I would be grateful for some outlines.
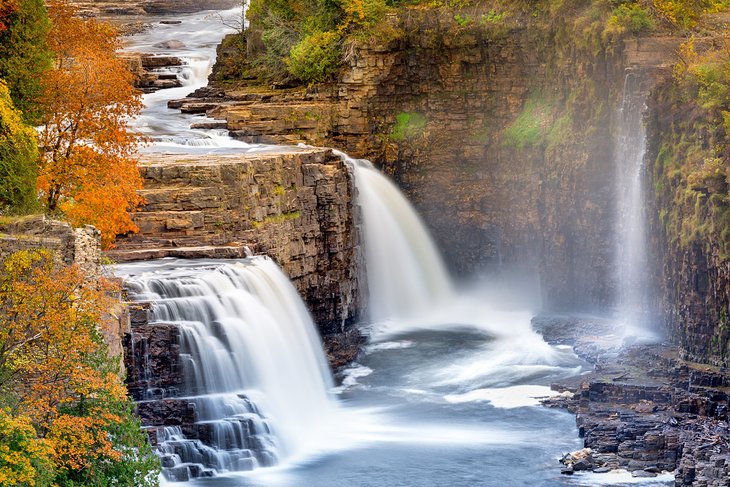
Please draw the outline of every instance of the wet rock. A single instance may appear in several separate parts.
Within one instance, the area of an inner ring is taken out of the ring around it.
[[[161,42],[154,44],[154,47],[162,49],[175,50],[184,48],[187,46],[181,41],[177,40],[173,39],[174,40],[169,40]]]
[[[675,348],[664,346],[639,346],[616,350],[599,337],[576,336],[572,339],[575,345],[592,354],[587,360],[597,364],[593,373],[552,385],[555,390],[573,392],[558,403],[576,413],[576,423],[590,453],[594,472],[605,472],[618,468],[626,469],[638,477],[653,477],[664,471],[675,471],[677,485],[702,485],[708,487],[726,487],[730,472],[730,438],[726,416],[728,397],[723,390],[714,388],[726,383],[722,373],[682,361]],[[585,450],[566,455],[561,462],[576,471]],[[577,331],[582,326],[572,326]]]

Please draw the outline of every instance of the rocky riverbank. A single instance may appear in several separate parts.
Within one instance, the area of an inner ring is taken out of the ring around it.
[[[652,477],[664,471],[674,472],[677,486],[688,485],[715,487],[730,485],[730,428],[728,424],[728,408],[730,404],[730,374],[723,368],[702,365],[682,360],[677,349],[666,345],[646,345],[625,343],[614,323],[605,320],[562,317],[536,317],[532,324],[549,343],[571,345],[577,355],[594,366],[590,373],[555,383],[551,388],[564,393],[543,403],[547,406],[565,408],[576,414],[576,422],[586,449],[564,456],[562,472],[569,475],[581,471],[606,472],[618,468],[628,470],[636,477]]]

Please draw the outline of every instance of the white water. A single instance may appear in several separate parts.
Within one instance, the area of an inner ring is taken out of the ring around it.
[[[249,144],[230,138],[224,129],[191,129],[190,124],[210,119],[202,115],[182,116],[179,111],[167,108],[167,101],[183,98],[197,89],[207,86],[209,76],[216,58],[216,48],[225,35],[236,32],[241,20],[241,7],[225,11],[213,11],[175,16],[173,20],[180,20],[181,24],[161,24],[156,22],[149,28],[126,39],[124,51],[179,57],[184,64],[180,67],[158,68],[161,73],[176,74],[182,86],[177,88],[164,89],[143,95],[144,108],[141,115],[133,123],[134,128],[149,139],[150,144],[142,150],[146,152],[198,152],[202,153],[223,152],[261,152],[273,150],[280,151],[284,148],[259,144]],[[171,49],[160,44],[172,40],[182,42],[184,47]]]
[[[314,450],[327,434],[328,425],[323,422],[337,417],[336,406],[327,392],[332,385],[329,372],[313,322],[291,283],[269,258],[254,258],[242,263],[213,263],[167,260],[120,265],[116,273],[125,278],[125,287],[134,301],[152,302],[151,323],[177,323],[181,333],[181,358],[185,381],[179,396],[196,405],[197,423],[215,431],[208,445],[186,442],[179,428],[165,429],[161,450],[177,466],[198,463],[205,469],[213,468],[219,471],[248,469],[261,465],[268,465]],[[180,469],[170,469],[172,478],[181,478]]]
[[[412,206],[394,184],[367,161],[353,159],[340,152],[338,154],[351,164],[358,193],[357,200],[362,212],[364,245],[367,275],[370,317],[373,321],[382,322],[389,320],[412,320],[427,316],[435,310],[447,305],[454,297],[453,287],[441,257],[423,223]]]
[[[640,72],[630,72],[625,77],[623,98],[619,113],[619,130],[614,161],[616,169],[617,195],[616,243],[619,320],[623,325],[625,335],[648,338],[652,335],[648,313],[649,290],[647,244],[645,232],[646,218],[643,171],[646,146],[646,134],[643,118],[648,91],[644,85],[644,81]]]

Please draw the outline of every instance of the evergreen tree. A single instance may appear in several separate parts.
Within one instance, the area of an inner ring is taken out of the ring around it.
[[[42,74],[51,66],[52,55],[47,44],[47,36],[50,29],[50,23],[45,5],[43,0],[12,0],[11,8],[3,9],[0,21],[0,77],[7,83],[15,107],[23,113],[24,122],[34,125],[38,123],[40,114],[38,99],[40,99]]]

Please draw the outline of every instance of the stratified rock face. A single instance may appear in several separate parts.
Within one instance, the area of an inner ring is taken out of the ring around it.
[[[346,324],[354,321],[360,310],[357,222],[353,200],[353,188],[347,166],[328,149],[292,149],[290,153],[263,155],[152,155],[140,165],[145,187],[142,193],[147,203],[133,216],[140,233],[118,239],[116,248],[109,253],[111,258],[120,261],[175,256],[195,258],[232,258],[245,256],[246,250],[271,256],[280,264],[299,291],[323,334],[340,332]]]
[[[229,93],[231,101],[209,112],[217,118],[226,119],[231,132],[250,141],[288,142],[292,137],[336,147],[355,157],[369,158],[396,179],[430,227],[452,270],[460,276],[499,272],[539,275],[544,307],[556,310],[606,310],[614,304],[615,203],[614,168],[615,121],[624,83],[625,69],[631,65],[654,66],[664,64],[673,53],[677,40],[657,38],[636,40],[611,46],[596,54],[590,42],[565,26],[503,29],[473,23],[463,26],[439,11],[408,11],[408,15],[386,19],[405,34],[387,45],[362,46],[352,51],[340,81],[317,92],[285,90],[270,92],[236,90]],[[535,133],[520,139],[520,123]],[[563,34],[577,37],[566,44]],[[508,135],[510,126],[518,137]]]
[[[681,347],[684,359],[727,367],[730,355],[730,261],[724,248],[727,237],[725,227],[711,221],[712,204],[708,201],[709,192],[698,186],[695,193],[701,195],[696,204],[694,198],[690,204],[675,197],[678,192],[693,194],[686,182],[686,166],[691,166],[692,160],[686,154],[687,147],[691,148],[701,164],[704,157],[712,157],[714,148],[713,136],[707,129],[704,113],[693,101],[681,99],[671,80],[658,86],[650,101],[650,116],[648,120],[649,144],[646,157],[647,193],[653,196],[649,202],[652,260],[655,264],[652,277],[658,292],[655,306],[667,328],[667,336]]]

